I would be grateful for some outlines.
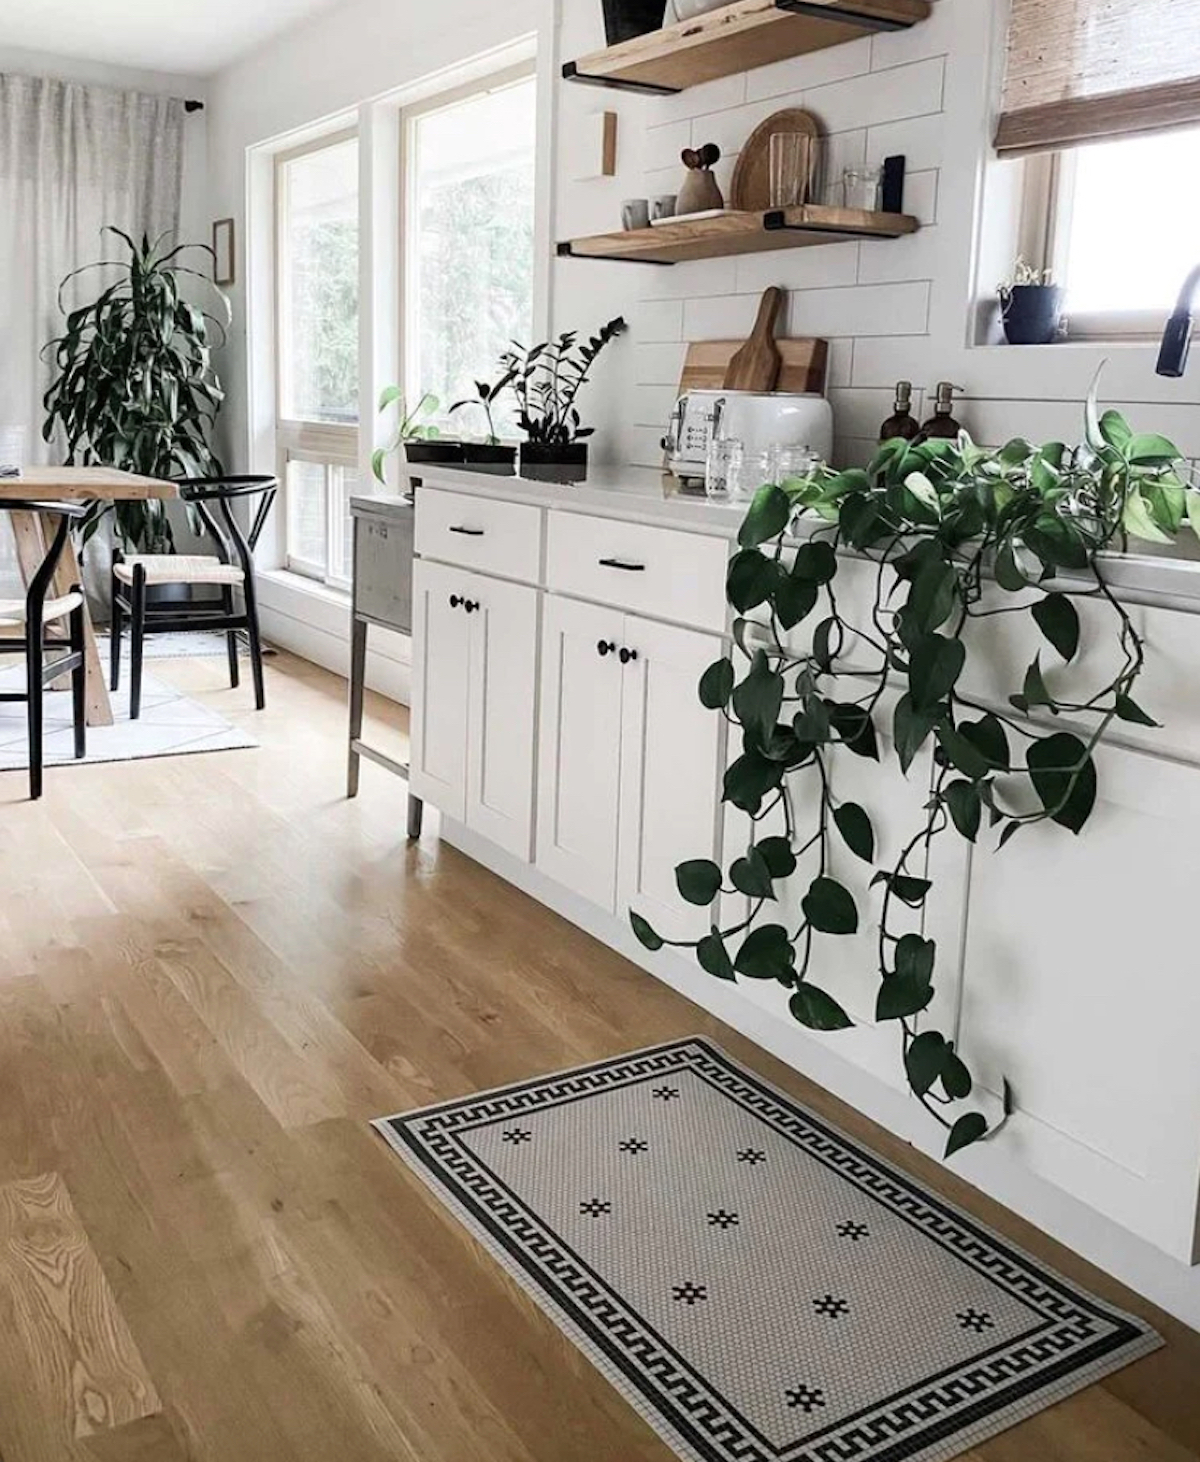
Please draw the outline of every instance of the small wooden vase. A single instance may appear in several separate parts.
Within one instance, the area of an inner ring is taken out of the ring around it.
[[[714,144],[709,144],[698,150],[685,149],[681,156],[688,170],[678,195],[676,206],[676,215],[685,215],[724,208],[724,197],[711,169],[720,158],[720,149]]]

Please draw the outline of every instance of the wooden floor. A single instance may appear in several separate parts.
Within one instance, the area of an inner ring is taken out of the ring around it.
[[[271,665],[266,714],[248,713],[248,692],[225,687],[221,659],[155,665],[165,677],[253,729],[262,750],[50,771],[45,802],[27,805],[22,774],[0,775],[0,1460],[27,1462],[670,1462],[668,1449],[372,1133],[367,1119],[677,1036],[703,1032],[1084,1283],[1151,1318],[1170,1339],[1167,1349],[970,1454],[978,1462],[1183,1462],[1200,1457],[1200,1340],[864,1122],[671,992],[433,838],[405,846],[403,786],[370,766],[357,804],[343,800],[343,683],[283,655]]]

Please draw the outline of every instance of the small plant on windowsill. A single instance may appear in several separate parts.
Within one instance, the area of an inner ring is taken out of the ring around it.
[[[869,918],[879,975],[876,1020],[896,1023],[910,1090],[947,1134],[947,1157],[1000,1131],[1014,1103],[1005,1083],[1002,1115],[963,1108],[976,1083],[935,1003],[939,951],[924,922],[932,897],[930,846],[950,828],[973,844],[990,828],[1011,857],[1038,824],[1082,833],[1098,800],[1097,749],[1115,724],[1157,725],[1134,697],[1147,655],[1134,622],[1106,581],[1103,554],[1127,538],[1171,542],[1186,524],[1200,537],[1200,494],[1180,478],[1178,449],[1158,434],[1135,434],[1116,411],[1098,416],[1094,391],[1088,403],[1086,445],[1012,443],[995,452],[969,440],[887,441],[866,470],[819,469],[808,477],[761,488],[747,511],[726,583],[736,652],[712,664],[698,686],[702,704],[727,719],[740,753],[725,774],[724,800],[749,818],[749,845],[727,870],[706,858],[681,863],[675,877],[683,900],[711,911],[709,932],[695,941],[668,941],[633,911],[634,934],[651,951],[670,943],[693,951],[702,969],[718,979],[772,981],[787,991],[793,1019],[816,1032],[841,1031],[854,1023],[821,975],[824,938],[855,935],[867,924],[866,893],[850,889],[841,859],[861,860],[881,903]],[[899,855],[881,862],[876,823],[865,807],[838,794],[854,758],[893,760],[903,775],[916,772],[927,795],[918,825],[889,838]],[[971,689],[996,679],[978,630],[1028,616],[1045,644],[1004,706]],[[797,516],[818,526],[806,542],[789,537]],[[1075,665],[1086,638],[1086,667],[1116,665],[1112,678]]]
[[[1052,271],[1033,268],[1022,258],[1017,259],[1012,281],[1003,281],[997,288],[1006,338],[1011,345],[1048,344],[1061,337],[1064,290],[1052,282]]]
[[[456,402],[450,408],[451,415],[472,406],[479,407],[484,414],[488,433],[482,442],[464,441],[464,459],[467,465],[485,471],[509,474],[515,471],[517,449],[515,445],[503,443],[497,433],[494,414],[497,401],[512,384],[515,377],[515,368],[511,368],[494,383],[475,381],[476,395]]]
[[[526,437],[521,446],[521,475],[542,476],[564,481],[577,480],[586,475],[588,451],[586,439],[594,434],[594,428],[584,427],[575,402],[601,352],[627,329],[623,316],[611,320],[586,341],[580,344],[577,332],[567,332],[550,341],[528,348],[516,344],[501,356],[500,364],[511,377],[509,388],[516,398],[518,425]]]
[[[462,463],[462,443],[456,440],[443,438],[437,425],[428,420],[439,410],[440,402],[432,393],[424,392],[413,411],[407,411],[404,388],[394,385],[385,388],[381,394],[378,409],[381,415],[395,406],[399,409],[397,426],[386,446],[377,449],[372,456],[372,473],[381,485],[387,487],[386,464],[388,459],[403,446],[408,462]]]

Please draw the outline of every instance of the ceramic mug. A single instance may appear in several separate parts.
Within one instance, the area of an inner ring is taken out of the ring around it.
[[[672,217],[677,213],[677,195],[661,195],[651,200],[651,220],[660,220]]]
[[[650,227],[650,207],[649,200],[645,198],[627,200],[622,204],[621,215],[624,230],[629,231]]]

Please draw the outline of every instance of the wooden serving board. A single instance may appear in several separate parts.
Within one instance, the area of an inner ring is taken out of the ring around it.
[[[796,134],[807,140],[803,196],[796,202],[801,205],[810,200],[819,159],[820,126],[813,115],[804,109],[788,108],[773,114],[756,128],[741,150],[730,185],[730,207],[735,211],[764,212],[772,207],[770,184],[770,139],[776,133]]]
[[[781,358],[781,369],[774,388],[777,393],[824,393],[828,358],[828,342],[821,338],[776,339],[775,343]],[[680,384],[680,395],[692,390],[720,390],[725,388],[726,374],[733,359],[746,342],[739,340],[720,340],[693,343],[689,345]]]

